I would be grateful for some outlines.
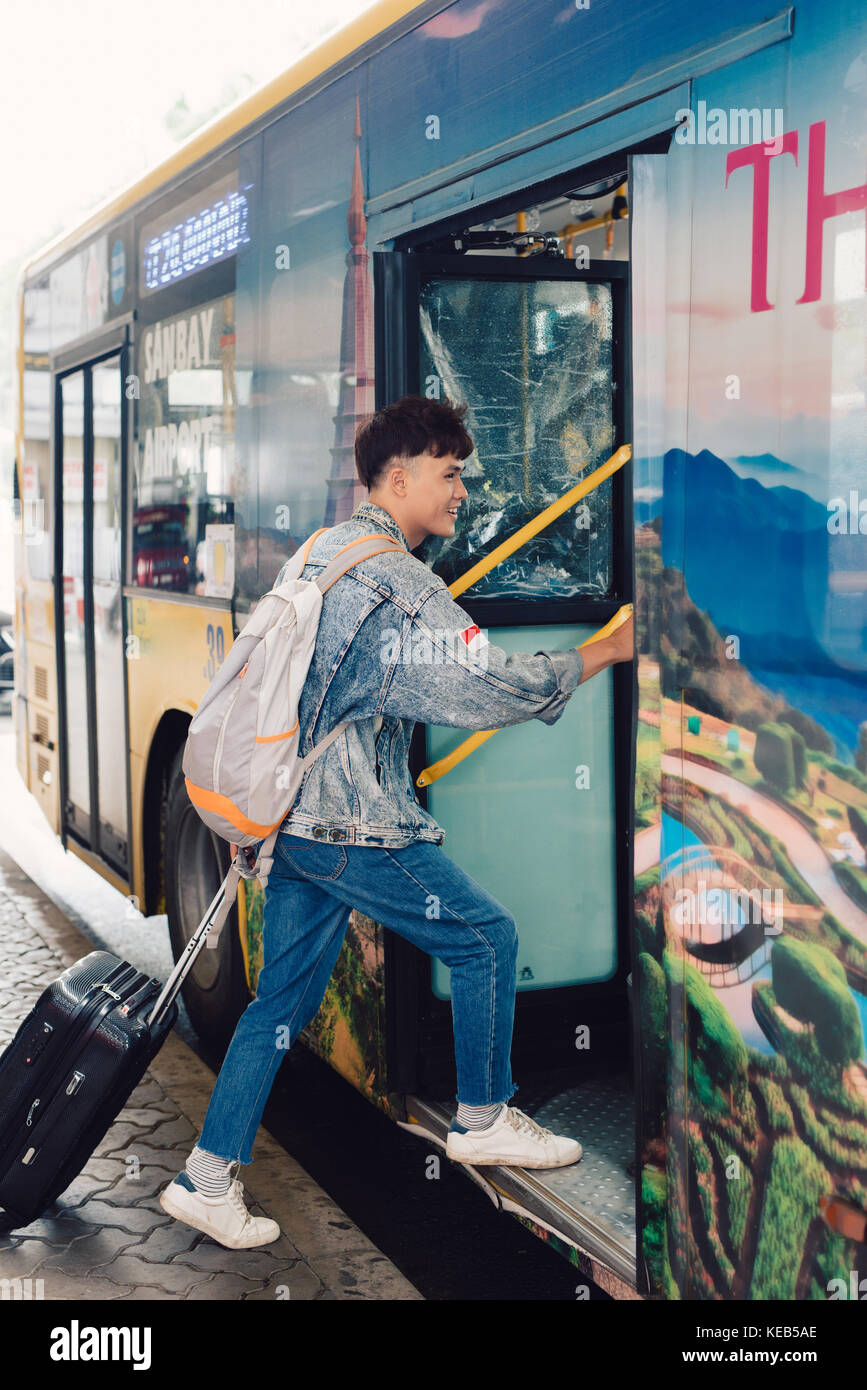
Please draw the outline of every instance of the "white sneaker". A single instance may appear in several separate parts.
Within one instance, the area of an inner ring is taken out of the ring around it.
[[[277,1240],[280,1234],[280,1226],[271,1219],[254,1217],[248,1212],[243,1199],[243,1183],[235,1178],[227,1192],[217,1197],[208,1197],[197,1190],[184,1169],[167,1186],[160,1195],[160,1204],[167,1213],[179,1220],[207,1234],[220,1244],[231,1249],[240,1249],[269,1244]]]
[[[446,1155],[456,1161],[473,1165],[509,1165],[531,1169],[567,1166],[579,1160],[583,1152],[581,1144],[570,1138],[553,1134],[551,1130],[542,1127],[519,1109],[504,1103],[500,1114],[489,1128],[475,1131],[467,1130],[454,1119],[447,1134]]]

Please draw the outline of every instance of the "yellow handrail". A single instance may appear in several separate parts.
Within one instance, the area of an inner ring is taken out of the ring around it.
[[[526,524],[449,586],[452,596],[456,597],[494,567],[599,485],[632,458],[631,444],[620,447],[605,463]],[[444,757],[423,770],[416,779],[416,785],[420,787],[429,785],[447,772],[499,730],[476,731]],[[581,643],[580,648],[603,639],[619,628],[633,612],[633,604],[626,604],[595,634]]]
[[[541,512],[493,550],[490,554],[473,566],[448,587],[455,598],[503,560],[599,485],[632,458],[631,445],[623,445],[602,465],[559,499]]]
[[[494,729],[487,731],[477,731],[472,734],[448,754],[422,771],[416,779],[416,785],[420,787],[428,785],[445,774],[499,730]],[[622,606],[602,628],[579,645],[579,649],[605,638],[625,623],[633,612],[633,604],[629,603]]]

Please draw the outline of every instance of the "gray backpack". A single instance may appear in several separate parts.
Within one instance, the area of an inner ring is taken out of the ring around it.
[[[203,822],[218,836],[243,848],[265,840],[254,869],[240,851],[236,861],[242,876],[267,880],[279,827],[294,803],[306,768],[347,728],[348,720],[333,728],[304,759],[299,756],[299,701],[314,649],[320,618],[323,593],[355,564],[383,551],[404,549],[382,532],[362,537],[343,547],[314,581],[299,578],[315,539],[329,528],[322,528],[311,535],[294,555],[280,583],[262,597],[231,648],[197,708],[189,728],[182,764],[188,795]]]

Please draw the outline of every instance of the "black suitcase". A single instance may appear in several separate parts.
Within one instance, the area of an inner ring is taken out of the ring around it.
[[[234,902],[239,878],[251,876],[249,863],[241,867],[236,859],[165,985],[108,951],[95,950],[78,961],[47,986],[0,1059],[0,1231],[10,1231],[36,1220],[80,1173],[163,1043],[177,1018],[176,995],[208,936],[215,943]]]

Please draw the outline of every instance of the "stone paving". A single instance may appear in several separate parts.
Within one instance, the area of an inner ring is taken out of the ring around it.
[[[423,1297],[263,1127],[258,1133],[253,1162],[239,1170],[249,1210],[278,1220],[282,1234],[276,1243],[253,1250],[232,1251],[167,1215],[158,1203],[159,1192],[179,1171],[200,1132],[215,1075],[173,1032],[77,1179],[39,1220],[0,1238],[0,1297],[57,1300],[418,1300]],[[0,851],[0,1051],[4,1049],[48,982],[94,947],[7,855]]]

